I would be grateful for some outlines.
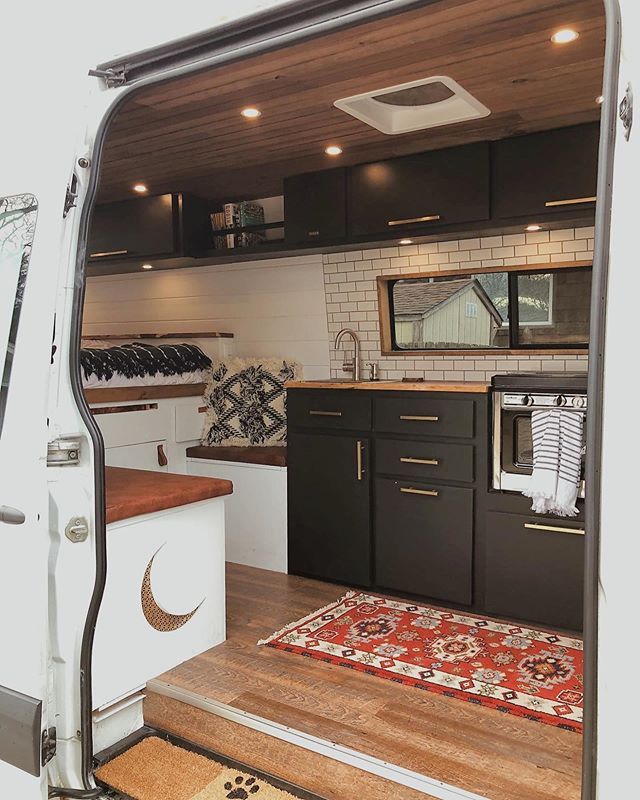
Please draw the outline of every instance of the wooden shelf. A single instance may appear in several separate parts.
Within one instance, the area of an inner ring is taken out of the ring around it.
[[[217,236],[248,232],[258,232],[281,228],[284,228],[286,222],[282,221],[266,223],[245,226],[238,226],[212,230],[212,235]]]
[[[169,333],[141,333],[119,334],[97,334],[83,335],[81,339],[97,340],[120,341],[138,340],[179,339],[224,338],[234,338],[234,334],[225,332],[188,332],[177,333],[173,332]]]

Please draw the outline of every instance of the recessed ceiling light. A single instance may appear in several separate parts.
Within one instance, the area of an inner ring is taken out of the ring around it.
[[[137,183],[133,185],[133,190],[138,193],[145,193],[148,191],[148,187],[145,184],[141,183]]]
[[[246,107],[241,112],[242,116],[248,119],[256,119],[260,117],[262,113],[260,110],[254,107]]]
[[[579,38],[579,33],[572,29],[566,28],[568,29],[561,29],[557,31],[552,35],[551,40],[554,44],[565,44],[573,42]]]
[[[409,245],[413,244],[413,240],[412,239],[404,238],[406,239],[401,239],[399,242],[400,245]]]
[[[332,156],[339,156],[343,151],[341,147],[336,145],[331,145],[325,148],[325,154]]]
[[[526,231],[529,232],[536,232],[542,230],[542,226],[535,224],[531,224],[526,227]]]
[[[141,268],[144,270],[149,270],[153,269],[153,265],[149,264],[143,264]]]
[[[604,101],[604,97],[603,95],[599,95],[599,96],[595,98],[595,102],[599,105],[601,105]]]

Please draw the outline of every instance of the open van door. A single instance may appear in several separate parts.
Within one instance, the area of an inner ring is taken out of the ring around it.
[[[26,193],[0,198],[0,441],[0,620],[0,783],[4,796],[33,800],[46,796],[46,783],[40,772],[49,755],[42,751],[47,739],[46,705],[47,645],[47,556],[49,548],[46,479],[46,427],[43,423],[43,397],[34,395],[33,364],[38,345],[30,321],[37,319],[39,303],[37,287],[29,274],[32,251],[36,244],[38,204],[34,195]],[[43,320],[42,336],[51,338],[51,327]]]

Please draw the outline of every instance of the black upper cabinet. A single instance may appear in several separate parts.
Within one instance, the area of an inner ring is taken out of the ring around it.
[[[597,184],[599,124],[593,123],[507,139],[492,143],[492,218],[497,219],[525,217],[534,221],[539,217],[566,212],[588,212],[593,210]]]
[[[359,237],[370,235],[415,231],[422,233],[442,225],[488,220],[490,215],[490,173],[489,144],[484,142],[476,144],[425,153],[356,166],[350,170],[349,205],[350,236]]]
[[[192,255],[205,250],[210,246],[210,224],[205,201],[188,194],[166,194],[97,205],[94,211],[89,243],[89,259],[97,261],[138,257],[163,257]]]
[[[284,182],[285,216],[286,226],[285,231],[286,241],[293,245],[318,242],[339,241],[346,237],[346,169],[340,168],[320,172],[303,174],[286,178]]]

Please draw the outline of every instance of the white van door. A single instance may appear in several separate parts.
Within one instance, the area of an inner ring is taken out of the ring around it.
[[[37,238],[38,203],[34,195],[26,193],[0,198],[0,632],[0,784],[3,796],[34,800],[47,796],[43,772],[43,733],[46,729],[47,590],[47,555],[49,546],[46,481],[46,425],[42,420],[43,397],[34,397],[33,369],[37,363],[38,338],[28,324],[38,318],[38,289],[29,273],[32,252]],[[49,324],[43,336],[52,337]]]

